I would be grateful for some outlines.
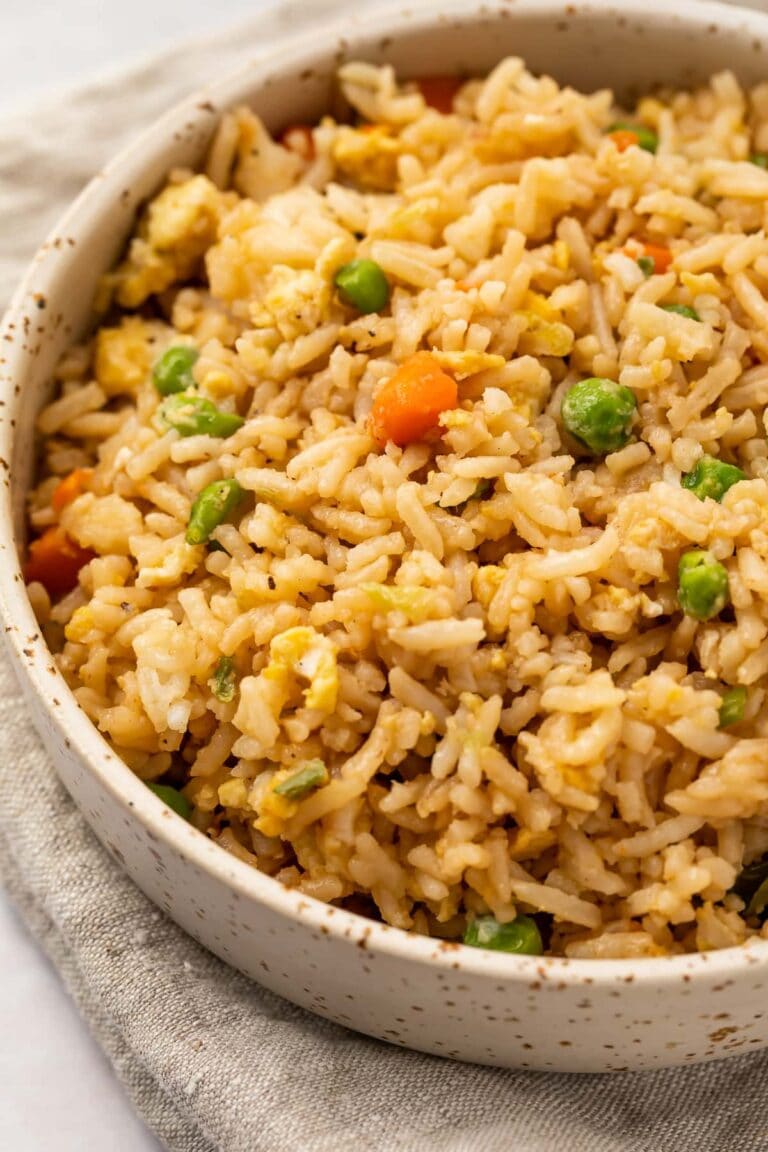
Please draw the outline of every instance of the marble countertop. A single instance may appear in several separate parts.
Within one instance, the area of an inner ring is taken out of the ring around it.
[[[134,1114],[128,1099],[97,1044],[92,1039],[54,969],[26,931],[7,899],[0,894],[0,1146],[17,1152],[159,1152],[160,1146]],[[29,102],[147,54],[163,46],[234,23],[267,4],[262,0],[162,0],[132,0],[131,4],[110,0],[26,0],[22,3],[0,5],[0,116],[12,114]]]

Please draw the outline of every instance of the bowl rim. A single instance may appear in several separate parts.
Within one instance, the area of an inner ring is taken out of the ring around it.
[[[718,951],[662,957],[598,959],[508,955],[414,934],[329,905],[292,889],[234,857],[168,809],[125,764],[78,705],[41,636],[21,576],[11,503],[10,466],[16,379],[23,379],[29,354],[20,335],[31,315],[31,302],[70,257],[66,244],[63,259],[58,252],[62,237],[74,235],[106,213],[107,196],[167,150],[174,131],[224,107],[267,83],[270,76],[306,63],[336,45],[354,49],[355,41],[393,35],[401,26],[413,30],[452,21],[471,24],[503,14],[511,20],[527,14],[578,17],[610,17],[687,25],[694,32],[714,23],[744,35],[768,37],[768,13],[707,0],[679,0],[671,12],[667,0],[589,0],[565,5],[561,0],[488,0],[479,8],[470,0],[420,0],[417,6],[398,11],[383,3],[353,15],[342,15],[326,27],[295,36],[254,56],[251,62],[198,89],[145,128],[90,181],[58,221],[34,257],[11,300],[0,327],[0,341],[6,357],[0,360],[0,453],[4,481],[0,495],[0,606],[7,646],[24,689],[43,703],[47,718],[90,773],[144,828],[183,858],[185,865],[194,865],[231,889],[238,897],[265,905],[273,912],[337,940],[419,965],[453,969],[514,985],[557,980],[560,985],[619,985],[631,980],[644,984],[727,976],[756,965],[768,966],[768,940],[755,939]]]

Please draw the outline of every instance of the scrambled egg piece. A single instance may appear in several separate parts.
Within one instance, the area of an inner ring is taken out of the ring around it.
[[[222,194],[206,176],[198,175],[183,183],[169,185],[153,200],[148,209],[147,238],[152,247],[159,250],[188,250],[193,247],[198,252],[209,245],[215,236],[219,218],[223,209]]]
[[[518,345],[518,352],[523,354],[538,355],[549,355],[561,357],[571,354],[574,344],[574,335],[571,329],[559,320],[559,314],[541,294],[529,291],[526,296],[522,313],[527,322],[527,330],[522,333]]]
[[[546,850],[557,842],[557,835],[552,829],[545,829],[537,832],[526,828],[518,828],[510,843],[509,855],[511,860],[521,860],[542,854]]]
[[[377,611],[384,613],[399,611],[404,613],[416,622],[422,622],[428,618],[431,606],[436,596],[431,590],[417,586],[388,585],[377,583],[362,583],[360,588],[370,599]]]
[[[712,272],[705,272],[697,274],[682,270],[680,274],[680,280],[684,287],[689,290],[692,296],[705,295],[712,295],[722,299],[728,292],[727,286],[720,284]]]
[[[328,279],[311,270],[298,271],[283,265],[278,265],[273,268],[268,277],[267,291],[263,300],[264,309],[268,316],[267,327],[274,323],[285,340],[294,340],[317,329],[327,318],[330,301],[330,284]]]
[[[180,582],[183,576],[194,572],[199,563],[202,550],[201,546],[188,544],[183,533],[167,539],[150,533],[137,533],[130,535],[129,544],[130,550],[137,560],[139,571],[136,583],[138,587],[147,588],[169,587]]]
[[[219,221],[234,201],[231,194],[223,193],[205,176],[197,175],[182,183],[169,185],[152,201],[140,226],[138,235],[131,243],[127,257],[115,272],[105,278],[105,287],[113,289],[118,304],[130,308],[139,307],[149,296],[163,291],[178,279],[189,277],[197,261],[216,238]]]
[[[461,380],[483,371],[503,367],[506,362],[503,356],[495,354],[468,349],[469,350],[450,352],[435,350],[432,354],[442,367],[454,375],[456,379]]]
[[[431,196],[422,197],[397,209],[386,222],[386,232],[388,237],[435,246],[439,245],[441,232],[456,216],[460,211],[459,206],[452,202],[451,193],[445,188],[443,197]]]
[[[272,837],[280,836],[284,830],[285,823],[295,815],[300,802],[278,794],[273,791],[275,780],[261,797],[259,815],[255,823],[255,828],[264,835]]]
[[[262,675],[266,680],[287,686],[288,678],[293,674],[309,681],[309,687],[303,691],[307,708],[315,708],[330,712],[335,708],[339,686],[339,680],[336,656],[337,649],[331,640],[307,626],[296,626],[274,637],[270,645],[270,660]]]
[[[218,800],[225,807],[238,809],[246,807],[248,796],[248,788],[245,781],[237,778],[233,778],[220,785],[218,789]]]
[[[357,129],[342,124],[338,130],[332,149],[332,156],[340,172],[365,186],[384,191],[393,190],[397,180],[397,161],[401,151],[400,141],[391,136],[391,129],[386,125],[372,125]]]
[[[569,245],[565,241],[558,239],[553,246],[553,260],[555,265],[559,270],[564,271],[568,269],[570,262],[571,254]]]
[[[146,380],[152,364],[158,353],[158,343],[168,338],[168,329],[163,325],[128,316],[118,327],[105,327],[100,329],[96,338],[94,370],[97,381],[108,396],[136,391]]]
[[[507,574],[507,569],[494,565],[485,565],[478,568],[473,577],[472,581],[473,595],[487,611],[502,582]]]
[[[472,424],[473,420],[472,414],[462,409],[451,409],[441,413],[439,420],[440,426],[449,429],[461,429],[466,428]]]
[[[280,769],[273,775],[267,786],[261,793],[258,800],[259,816],[255,823],[256,829],[269,837],[283,835],[285,823],[295,815],[303,799],[314,792],[315,788],[327,784],[329,777],[323,764],[323,776],[315,782],[301,795],[292,796],[279,793],[280,786],[297,774],[297,767]]]
[[[89,605],[84,605],[75,610],[64,630],[65,636],[68,641],[79,643],[86,643],[89,636],[95,629],[93,614]]]

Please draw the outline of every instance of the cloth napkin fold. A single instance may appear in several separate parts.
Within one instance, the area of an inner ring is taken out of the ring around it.
[[[383,1045],[316,1018],[251,983],[198,946],[145,898],[99,845],[58,780],[32,726],[6,656],[0,655],[0,877],[32,932],[52,960],[142,1116],[172,1152],[590,1152],[768,1152],[768,1121],[760,1101],[768,1070],[768,1053],[682,1070],[578,1078],[461,1065]],[[0,125],[1,307],[43,234],[91,174],[131,135],[192,88],[242,62],[300,25],[322,20],[342,6],[332,0],[295,1],[260,14],[250,25],[164,54],[148,63],[84,87]]]

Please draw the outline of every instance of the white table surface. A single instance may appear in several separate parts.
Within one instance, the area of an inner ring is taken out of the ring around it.
[[[160,1146],[135,1115],[101,1051],[93,1041],[50,964],[26,932],[8,901],[0,895],[0,1149],[15,1152],[159,1152]],[[128,3],[117,0],[0,0],[0,116],[16,111],[29,101],[152,51],[157,47],[231,24],[266,5],[266,0],[132,0]]]

